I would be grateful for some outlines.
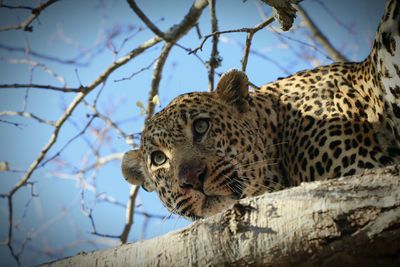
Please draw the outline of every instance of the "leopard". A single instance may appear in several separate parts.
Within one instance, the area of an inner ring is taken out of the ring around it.
[[[228,71],[221,76],[214,91],[186,93],[175,98],[162,110],[151,117],[145,124],[141,136],[140,147],[126,152],[123,157],[121,167],[124,178],[133,185],[141,186],[147,191],[155,191],[168,210],[183,217],[194,220],[211,216],[222,211],[241,199],[300,185],[302,183],[350,176],[362,173],[367,170],[400,163],[400,0],[388,0],[369,55],[362,62],[339,62],[302,71],[266,84],[259,88],[252,88],[246,73],[235,69]]]

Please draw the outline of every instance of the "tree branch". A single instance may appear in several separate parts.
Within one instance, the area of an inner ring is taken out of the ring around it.
[[[45,89],[57,91],[66,93],[75,92],[73,93],[81,92],[86,89],[82,87],[80,88],[61,87],[49,85],[33,84],[18,84],[14,83],[16,84],[0,84],[0,89],[10,89],[8,88],[17,89],[27,89],[31,88],[40,89]]]
[[[128,4],[137,15],[146,25],[151,31],[159,37],[165,40],[165,36],[163,32],[160,30],[158,28],[142,11],[137,5],[135,0],[127,0]]]
[[[133,224],[133,215],[135,212],[135,204],[136,198],[140,188],[140,186],[131,186],[130,194],[126,210],[126,215],[125,224],[122,232],[119,238],[122,244],[126,244],[127,242],[128,236],[130,232],[131,228]]]
[[[215,69],[220,66],[221,62],[221,60],[218,54],[218,35],[213,35],[212,42],[212,49],[209,62],[209,76],[208,74],[209,82],[209,90],[211,93],[214,89],[214,81]],[[215,10],[215,0],[209,0],[210,15],[211,23],[211,32],[218,32],[218,23]]]
[[[253,30],[248,32],[246,38],[246,42],[244,50],[244,53],[241,61],[242,65],[242,71],[246,71],[247,64],[248,62],[248,58],[253,37],[256,32],[264,28],[268,25],[274,21],[274,17],[270,17],[261,23],[256,26]]]
[[[268,19],[252,28],[244,28],[229,30],[214,32],[205,36],[203,39],[203,40],[200,45],[196,48],[190,51],[189,54],[197,53],[198,50],[202,50],[203,47],[206,41],[211,37],[215,35],[219,35],[229,33],[237,33],[239,32],[254,33],[265,27],[274,21],[274,18],[272,17],[270,18],[268,18]]]
[[[298,11],[302,19],[306,26],[312,33],[314,37],[324,48],[330,56],[334,62],[347,62],[348,60],[347,58],[336,49],[334,47],[327,38],[309,16],[307,12],[300,6],[297,6]]]
[[[173,46],[173,43],[166,43],[163,48],[157,61],[155,65],[149,96],[148,104],[146,112],[146,121],[154,114],[155,106],[155,102],[153,101],[155,96],[158,95],[159,85],[161,80],[162,72],[163,68],[170,51]]]
[[[16,112],[18,111],[0,111],[0,116],[19,116],[27,118],[36,120],[37,122],[47,124],[51,126],[55,126],[55,122],[53,121],[43,119],[37,116],[32,113],[22,111]]]
[[[41,12],[51,5],[58,1],[59,0],[47,0],[49,1],[43,3],[32,9],[32,15],[29,17],[24,21],[19,24],[0,27],[0,31],[5,31],[22,29],[25,31],[33,32],[33,27],[29,25],[39,16]]]

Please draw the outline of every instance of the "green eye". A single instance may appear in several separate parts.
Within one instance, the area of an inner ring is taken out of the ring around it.
[[[166,155],[163,152],[159,151],[155,151],[151,154],[151,158],[152,164],[156,165],[154,166],[159,166],[165,163],[167,159]]]
[[[205,134],[209,127],[209,121],[205,119],[199,119],[194,121],[193,126],[194,133],[200,135]]]

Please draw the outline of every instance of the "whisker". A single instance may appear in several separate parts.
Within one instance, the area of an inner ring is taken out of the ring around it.
[[[272,189],[272,191],[276,191],[286,188],[284,185],[278,182],[276,182],[271,179],[267,181],[269,182],[269,183],[276,186],[277,187],[274,187],[268,186],[263,183],[262,184],[258,184],[258,186],[260,186],[270,189]],[[248,185],[250,185],[246,180],[242,180],[242,182]],[[242,178],[246,176],[241,176]],[[249,178],[248,176],[247,178]]]

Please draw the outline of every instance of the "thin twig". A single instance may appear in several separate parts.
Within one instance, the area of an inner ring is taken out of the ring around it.
[[[274,20],[273,16],[265,21],[259,24],[253,28],[244,28],[229,30],[214,32],[205,36],[203,40],[200,45],[196,48],[190,51],[189,54],[197,53],[198,50],[202,50],[203,47],[206,41],[211,37],[215,35],[218,35],[230,33],[235,33],[244,32],[248,33],[252,32],[256,32],[268,25]]]
[[[151,62],[150,63],[150,64],[133,73],[127,77],[126,77],[119,79],[114,80],[114,82],[120,82],[126,80],[132,79],[135,76],[142,72],[151,68],[157,60],[157,58],[155,59]]]
[[[29,25],[39,16],[41,12],[51,5],[58,1],[59,0],[50,0],[48,1],[43,3],[32,9],[32,15],[29,17],[24,21],[19,24],[0,27],[0,31],[16,30],[21,29],[31,32],[33,31],[33,27]]]
[[[174,46],[173,43],[166,43],[163,48],[157,61],[154,69],[151,87],[149,94],[148,107],[147,105],[146,116],[146,121],[154,114],[155,106],[155,104],[153,100],[156,95],[158,95],[159,85],[161,80],[162,72],[164,66],[167,58],[172,47]]]
[[[55,126],[55,122],[53,121],[43,119],[37,116],[32,113],[21,111],[0,111],[0,116],[19,116],[27,118],[36,120],[37,122],[47,124],[53,126]]]
[[[13,227],[13,198],[12,194],[7,196],[8,209],[9,219],[8,217],[8,222],[10,225],[9,229],[8,230],[8,237],[6,243],[11,253],[11,254],[19,266],[21,266],[20,259],[19,255],[15,252],[13,247],[12,245]]]
[[[318,27],[312,20],[308,14],[301,6],[297,6],[298,12],[302,18],[305,25],[312,33],[315,38],[324,48],[330,56],[334,62],[347,62],[348,60],[345,56],[336,49],[335,49],[331,43]]]
[[[89,127],[93,121],[97,116],[93,114],[82,130],[77,134],[69,140],[63,145],[59,151],[49,158],[41,162],[39,166],[42,167],[46,165],[47,163],[60,156],[63,151],[75,140],[80,136],[84,134]]]
[[[96,116],[105,121],[105,123],[112,127],[117,133],[125,139],[128,137],[128,134],[123,131],[119,126],[108,117],[105,115],[99,112],[95,106],[93,105],[91,105],[85,101],[84,102],[85,104]],[[0,114],[1,116],[1,112]]]
[[[0,84],[0,89],[6,89],[10,88],[15,89],[31,89],[29,88],[36,89],[45,89],[63,92],[66,93],[74,92],[75,93],[82,92],[87,89],[83,87],[79,88],[61,87],[51,85],[33,84],[19,84],[13,83],[15,84]]]
[[[32,7],[19,5],[17,6],[12,6],[4,4],[0,4],[0,8],[15,9],[23,9],[31,11],[33,11],[34,8]]]
[[[82,58],[83,56],[81,53],[77,56],[72,59],[62,59],[48,55],[44,54],[31,50],[30,49],[29,54],[29,55],[38,58],[55,62],[62,64],[65,64],[77,66],[84,67],[89,65],[89,61],[84,63],[77,62],[77,60]],[[25,53],[26,51],[25,47],[14,47],[3,44],[0,44],[0,49],[2,49],[11,52]]]
[[[220,59],[218,53],[218,35],[213,35],[212,38],[212,49],[209,62],[209,72],[208,76],[209,80],[209,90],[211,93],[214,89],[214,82],[215,70],[220,64]],[[218,23],[215,10],[215,0],[209,0],[210,17],[211,21],[211,31],[214,32],[218,32]]]
[[[22,59],[6,58],[0,57],[0,60],[4,61],[11,64],[22,64],[30,66],[30,74],[31,72],[29,83],[32,83],[32,71],[37,68],[41,68],[42,70],[50,75],[60,82],[64,87],[67,87],[67,85],[64,77],[58,74],[52,69],[45,64],[35,61],[27,59]],[[30,49],[28,45],[27,48],[26,54],[29,54]]]
[[[120,236],[120,240],[122,244],[125,244],[127,241],[129,233],[133,224],[133,215],[135,211],[135,201],[140,188],[140,186],[134,186],[134,185],[131,187],[129,199],[126,210],[126,215],[125,224],[122,232]]]
[[[202,37],[201,31],[198,22],[195,26],[196,33],[199,39],[203,38]]]
[[[274,21],[274,17],[269,17],[271,18],[268,18],[264,21],[256,26],[253,31],[248,32],[246,38],[246,42],[244,50],[244,53],[241,61],[242,65],[242,71],[246,71],[247,64],[248,62],[248,58],[253,37],[256,32],[262,29]]]
[[[118,161],[122,160],[123,156],[123,153],[114,153],[109,155],[101,157],[97,157],[95,163],[94,163],[75,172],[76,173],[85,173],[91,170],[100,168],[100,167],[105,165],[113,161]]]
[[[17,123],[5,120],[0,119],[0,123],[2,123],[12,125],[20,129],[23,128],[20,126],[25,126],[20,123]]]
[[[158,36],[163,39],[165,39],[165,34],[160,30],[158,28],[142,11],[137,5],[135,0],[127,0],[129,5],[132,9],[137,15],[146,25],[152,32]]]

